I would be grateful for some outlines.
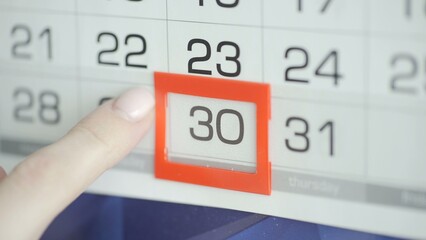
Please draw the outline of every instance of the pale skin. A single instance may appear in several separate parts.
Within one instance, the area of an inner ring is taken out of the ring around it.
[[[38,151],[29,156],[8,174],[0,166],[0,239],[38,239],[56,216],[75,199],[95,180],[104,172],[112,167],[128,154],[147,132],[154,118],[153,110],[154,102],[152,95],[145,89],[140,88],[128,91],[117,99],[105,103],[81,121],[62,138],[53,144]]]

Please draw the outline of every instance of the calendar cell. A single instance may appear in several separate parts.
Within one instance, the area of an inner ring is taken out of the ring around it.
[[[423,41],[418,41],[402,38],[396,38],[392,39],[381,37],[373,37],[370,42],[370,52],[369,93],[373,104],[376,99],[387,105],[396,103],[399,105],[405,103],[406,109],[414,107],[417,103],[426,102],[426,47]],[[397,101],[389,101],[390,98]]]
[[[141,78],[141,74],[150,73],[154,70],[158,70],[167,71],[167,45],[166,22],[159,20],[151,20],[97,17],[83,16],[79,18],[80,33],[79,40],[79,45],[81,49],[80,59],[81,69],[81,75],[85,78],[104,79],[114,81],[118,81],[142,83],[147,83]]]
[[[168,18],[172,20],[191,21],[195,22],[214,23],[240,25],[261,26],[261,13],[262,1],[258,0],[245,1],[233,0],[200,0],[196,1],[178,0],[174,0],[172,1],[168,1]]]
[[[296,86],[310,90],[324,90],[333,93],[357,94],[361,97],[364,92],[364,66],[363,41],[361,37],[353,36],[342,36],[329,34],[309,33],[267,29],[265,32],[264,44],[265,74],[265,81],[271,83],[275,87],[292,87]]]
[[[104,15],[113,16],[134,17],[138,18],[157,19],[166,19],[166,0],[145,1],[139,0],[76,0],[79,13]]]
[[[73,0],[64,0],[60,1],[54,0],[0,0],[0,6],[9,6],[21,8],[35,9],[46,10],[62,11],[69,12],[74,12],[75,10],[75,1]]]
[[[76,82],[71,80],[65,80],[59,81],[55,78],[38,77],[34,75],[26,76],[17,76],[9,74],[1,74],[2,85],[1,92],[1,113],[2,119],[0,127],[3,135],[2,140],[9,140],[14,141],[18,144],[24,143],[40,145],[52,142],[59,139],[73,126],[78,122],[78,104],[76,100],[77,96],[78,86]]]
[[[223,26],[209,24],[191,23],[169,22],[169,53],[172,58],[170,58],[170,72],[196,74],[207,76],[213,76],[227,78],[233,78],[250,81],[262,82],[261,29],[247,27]]]
[[[365,164],[363,160],[364,156],[364,112],[362,107],[355,107],[337,106],[311,103],[273,98],[272,101],[272,112],[273,116],[271,120],[270,131],[270,143],[269,145],[272,165],[276,167],[285,167],[302,170],[324,173],[332,173],[346,175],[359,176],[363,174]]]
[[[391,33],[399,36],[401,35],[414,34],[423,36],[426,36],[426,0],[369,0],[370,16],[370,30],[374,33]]]
[[[95,81],[86,79],[81,84],[81,107],[80,105],[81,112],[80,116],[84,117],[105,101],[111,100],[117,97],[121,94],[130,89],[136,87],[143,87],[149,90],[153,93],[153,89],[152,86],[146,85],[126,83],[115,83]],[[146,136],[140,142],[135,149],[137,151],[146,153],[153,154],[154,148],[154,143],[155,129],[154,124],[149,130]]]
[[[426,150],[425,146],[426,138],[426,114],[406,113],[389,109],[381,109],[373,108],[369,111],[368,132],[368,177],[377,181],[396,183],[399,185],[407,185],[413,187],[423,188],[426,183],[426,176],[423,171],[426,167]]]
[[[256,108],[255,104],[235,101],[192,96],[170,93],[168,96],[168,142],[168,148],[169,160],[175,162],[179,162],[193,165],[204,166],[247,172],[254,172],[256,167]]]
[[[268,0],[264,2],[264,25],[268,27],[279,27],[295,29],[324,30],[343,30],[353,32],[361,32],[364,28],[366,19],[365,8],[365,0],[290,0],[286,1],[278,0]]]
[[[18,12],[2,12],[5,10],[0,10],[0,40],[3,44],[4,50],[0,52],[0,60],[3,67],[17,70],[34,71],[45,73],[52,73],[64,75],[76,75],[76,54],[77,50],[75,41],[76,31],[75,21],[74,16],[54,14],[41,14],[33,13],[29,14]]]

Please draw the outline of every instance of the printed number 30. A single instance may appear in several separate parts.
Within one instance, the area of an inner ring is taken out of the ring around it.
[[[242,116],[238,111],[230,109],[223,109],[218,112],[216,119],[216,129],[218,137],[220,141],[226,144],[235,145],[241,143],[244,137],[244,122]],[[213,134],[214,130],[211,124],[213,119],[213,115],[210,109],[206,107],[202,106],[193,106],[190,111],[190,116],[193,117],[197,111],[205,112],[207,115],[207,120],[202,121],[198,121],[198,125],[203,126],[208,130],[207,136],[201,136],[196,134],[194,128],[190,128],[190,135],[195,139],[201,141],[209,141],[213,139]],[[237,139],[228,139],[223,136],[222,129],[222,117],[226,114],[232,114],[238,118],[239,126],[239,133]]]

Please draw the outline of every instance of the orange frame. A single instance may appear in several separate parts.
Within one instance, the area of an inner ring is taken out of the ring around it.
[[[269,195],[271,194],[271,166],[268,156],[268,125],[270,117],[270,87],[268,84],[248,82],[198,76],[155,72],[154,74],[156,106],[156,139],[155,162],[155,176],[158,178],[227,189]],[[257,160],[256,171],[253,173],[248,173],[223,169],[198,166],[172,162],[168,160],[168,156],[166,142],[166,123],[167,95],[169,92],[188,95],[230,100],[256,103],[257,145]]]

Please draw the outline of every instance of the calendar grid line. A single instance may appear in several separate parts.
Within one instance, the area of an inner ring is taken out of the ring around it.
[[[170,72],[170,62],[169,58],[170,60],[169,43],[170,45],[169,36],[169,28],[168,11],[168,0],[166,0],[166,32],[167,44],[166,48],[167,46],[167,71]]]
[[[369,112],[369,68],[370,64],[368,55],[370,51],[369,49],[370,47],[369,43],[370,35],[369,31],[365,31],[364,34],[363,45],[364,43],[364,68],[365,70],[363,75],[364,81],[364,102],[363,106],[364,110],[364,139],[363,143],[364,147],[364,179],[368,179],[368,167],[369,161],[368,163],[369,156],[368,152],[369,146],[369,137],[368,139],[369,130],[368,132],[369,126],[369,120],[368,116]],[[364,19],[364,26],[366,30],[370,24],[370,17],[369,8],[367,8],[367,11],[363,13],[365,14]],[[364,0],[364,4],[368,3]]]
[[[80,30],[79,25],[79,17],[77,12],[78,6],[78,1],[74,1],[75,11],[76,9],[75,15],[74,13],[75,18],[75,22],[76,32],[75,38],[77,51],[76,52],[76,69],[77,73],[76,75],[76,79],[78,86],[77,92],[78,96],[77,100],[79,104],[78,105],[78,110],[79,116],[82,116],[83,111],[81,106],[83,102],[82,97],[82,84],[81,71],[81,67],[79,63],[78,65],[78,62],[80,58],[80,43],[79,45],[80,39],[79,34]]]

